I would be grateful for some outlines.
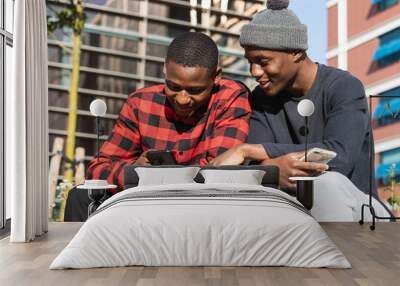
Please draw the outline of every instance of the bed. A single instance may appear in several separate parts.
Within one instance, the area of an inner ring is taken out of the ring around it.
[[[182,167],[178,174],[175,168],[137,168],[133,167],[126,172],[128,189],[113,196],[104,202],[82,227],[65,249],[61,252],[51,264],[49,269],[112,267],[137,265],[152,266],[276,266],[350,268],[350,264],[344,256],[310,214],[297,200],[283,192],[271,187],[277,181],[276,174],[271,176],[275,169],[259,166],[233,173],[221,183],[222,175],[209,168],[207,172],[192,170],[184,181],[175,180],[190,167]],[[246,172],[251,169],[263,172],[246,181]],[[235,168],[225,167],[225,171],[231,171]],[[256,176],[259,184],[252,183]],[[156,180],[159,174],[164,177],[160,180]],[[145,177],[142,172],[148,173]]]

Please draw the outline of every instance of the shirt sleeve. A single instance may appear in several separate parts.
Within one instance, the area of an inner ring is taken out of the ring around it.
[[[353,168],[357,159],[362,151],[363,143],[370,130],[368,111],[368,106],[363,85],[359,80],[353,77],[343,77],[335,80],[326,90],[328,98],[328,110],[325,125],[320,127],[323,129],[324,138],[322,142],[310,142],[309,148],[317,147],[331,150],[337,153],[337,157],[329,163],[331,169],[342,173],[348,176]],[[273,143],[264,141],[263,146],[270,157],[277,157],[292,152],[304,151],[304,144],[285,144]]]
[[[103,145],[99,151],[99,159],[95,158],[89,163],[87,171],[87,179],[106,179],[111,184],[117,185],[119,189],[123,189],[123,180],[124,172],[123,167],[128,164],[134,164],[142,152],[140,142],[140,134],[138,128],[137,108],[134,105],[134,93],[128,99],[123,106],[120,113],[117,121],[113,128],[111,135]]]
[[[236,90],[221,108],[221,112],[219,112],[214,123],[209,146],[206,157],[200,160],[200,164],[206,164],[219,155],[235,146],[245,142],[249,132],[249,119],[251,110],[249,102],[249,92],[245,87],[241,86],[241,88]]]
[[[275,142],[275,137],[272,132],[272,129],[269,124],[263,112],[261,112],[258,110],[253,109],[253,110],[250,117],[250,130],[249,135],[247,141],[247,143],[252,144],[259,144],[259,142]],[[259,131],[262,130],[261,132]]]

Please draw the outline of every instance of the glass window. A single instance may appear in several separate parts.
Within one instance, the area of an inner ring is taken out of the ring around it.
[[[238,54],[240,53],[244,53],[241,51],[243,51],[240,45],[239,38],[239,36],[231,35],[220,33],[212,33],[211,36],[214,41],[215,42],[216,42],[218,46],[225,47],[229,47],[229,49],[236,50]]]
[[[95,118],[89,114],[87,115],[77,115],[77,121],[76,132],[79,132],[91,134],[96,134],[96,127]],[[59,112],[49,111],[49,129],[63,130],[67,130],[68,115],[67,111],[65,112]],[[105,118],[101,118],[102,133],[107,135],[111,134],[112,127],[114,126],[116,120],[112,119]]]
[[[54,106],[59,107],[68,108],[68,94],[70,94],[66,91],[62,91],[49,88],[48,93],[48,105],[50,106]]]
[[[220,55],[220,64],[223,69],[227,69],[232,70],[243,73],[248,73],[250,72],[249,68],[250,66],[248,62],[245,58],[232,55],[230,56],[226,55],[222,55],[221,57]]]
[[[125,94],[127,95],[136,90],[137,81],[133,79],[126,79],[118,78],[110,76],[95,74],[96,73],[80,72],[80,87],[89,89],[98,90],[116,93]]]
[[[88,89],[97,90],[116,93],[123,94],[127,95],[136,90],[137,80],[133,79],[128,79],[115,77],[107,75],[101,75],[96,73],[88,72],[82,72],[81,70],[80,74],[79,87]],[[48,75],[49,79],[49,84],[59,85],[69,89],[70,75],[71,71],[66,69],[62,69],[53,67],[49,67],[49,71]]]
[[[400,1],[398,0],[383,0],[378,2],[378,6],[379,10],[384,10],[398,3]]]
[[[9,32],[9,33],[13,33],[13,24],[14,16],[13,18],[14,12],[14,1],[12,0],[5,0],[5,30]]]
[[[164,79],[163,68],[164,63],[155,62],[146,62],[146,76],[148,76],[162,79],[163,77]]]
[[[81,65],[84,66],[96,68],[113,71],[121,72],[131,74],[137,74],[137,67],[140,60],[117,56],[105,54],[100,53],[91,51],[81,51]]]
[[[126,0],[122,1],[118,0],[113,1],[101,0],[85,0],[85,4],[89,4],[88,3],[97,5],[102,6],[110,7],[111,8],[115,8],[124,11],[136,12],[140,12],[140,0]]]
[[[134,31],[138,31],[139,25],[139,21],[135,19],[117,15],[109,14],[104,13],[95,11],[86,11],[87,20],[86,18],[86,24],[106,27],[119,29],[123,30]]]
[[[400,60],[400,28],[391,31],[379,37],[380,43],[378,49],[374,52],[373,60],[377,63],[379,67],[384,67],[392,64]]]
[[[149,21],[148,24],[148,34],[162,36],[172,38],[174,38],[183,33],[188,32],[192,29],[190,27],[175,25],[168,24],[164,23]]]
[[[392,150],[383,152],[381,154],[381,163],[384,164],[391,164],[400,162],[400,148],[397,148]]]
[[[164,59],[166,57],[168,48],[168,44],[162,44],[150,43],[148,42],[146,46],[146,53],[148,56],[152,56],[159,57]]]
[[[86,45],[115,50],[128,52],[133,53],[138,53],[138,47],[139,41],[137,40],[130,39],[117,36],[108,35],[104,35],[96,33],[90,32],[82,32],[82,44]]]
[[[48,48],[48,60],[51,62],[67,63],[71,63],[71,54],[64,50],[64,49],[57,45],[49,45]]]
[[[380,43],[383,45],[387,44],[393,41],[394,40],[398,39],[400,36],[400,28],[395,29],[385,34],[380,37]]]
[[[78,109],[84,111],[89,111],[89,107],[91,102],[95,99],[99,98],[105,101],[107,106],[107,114],[119,114],[120,111],[126,99],[127,98],[117,98],[101,96],[85,93],[80,92],[78,96]],[[49,92],[48,101],[50,107],[55,107],[68,108],[68,95],[69,95],[68,91],[60,90],[49,88]]]
[[[53,67],[49,67],[48,74],[48,83],[51,84],[58,85],[66,87],[69,87],[70,81],[70,72],[69,70],[61,69]]]
[[[148,11],[149,15],[156,16],[163,18],[168,18],[177,20],[186,21],[190,23],[190,7],[186,6],[179,5],[171,3],[167,3],[149,2]]]
[[[397,183],[400,178],[400,148],[396,148],[388,151],[382,152],[380,154],[381,161],[376,171],[376,177],[378,178],[380,185],[389,186],[394,178]]]
[[[391,90],[381,93],[382,96],[389,96],[394,98],[381,98],[377,107],[374,112],[373,119],[377,120],[379,126],[383,126],[391,124],[400,121],[400,86]]]

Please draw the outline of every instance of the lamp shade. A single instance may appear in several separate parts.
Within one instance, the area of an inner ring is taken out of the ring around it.
[[[297,108],[298,112],[301,116],[306,117],[310,116],[314,113],[314,109],[315,109],[314,105],[312,101],[307,99],[302,99],[298,104]]]
[[[99,99],[96,99],[92,101],[90,105],[90,110],[91,114],[97,117],[101,117],[105,115],[107,110],[107,108],[106,104],[103,100]]]

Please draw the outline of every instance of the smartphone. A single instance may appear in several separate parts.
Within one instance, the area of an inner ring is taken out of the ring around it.
[[[326,164],[330,161],[336,157],[337,153],[329,150],[318,148],[313,148],[307,151],[307,158],[308,162],[314,162]],[[305,156],[304,156],[299,159],[303,161],[305,160]]]
[[[153,151],[148,151],[146,154],[146,156],[152,165],[175,165],[177,164],[175,158],[172,153],[171,151],[165,150],[155,150]]]

